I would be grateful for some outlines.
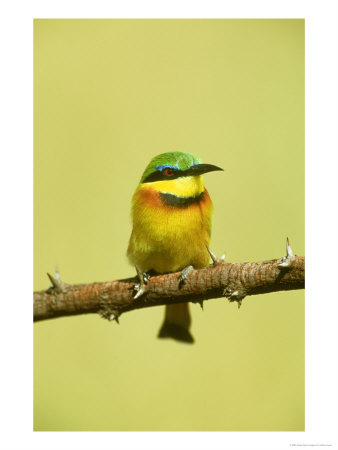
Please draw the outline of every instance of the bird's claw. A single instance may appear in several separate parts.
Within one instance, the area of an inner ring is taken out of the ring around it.
[[[147,291],[147,288],[146,284],[135,284],[134,287],[135,290],[137,291],[133,298],[134,299],[136,299],[140,297]]]
[[[147,282],[149,281],[150,277],[150,275],[146,273],[141,271],[138,267],[136,267],[137,275],[139,279],[140,283],[136,283],[134,286],[134,290],[136,290],[136,293],[133,298],[136,299],[142,296],[147,290]]]
[[[179,280],[179,286],[182,286],[185,282],[189,273],[195,268],[191,265],[190,265],[186,267],[180,272],[178,280]]]
[[[151,276],[147,273],[143,273],[143,280],[145,284],[149,281],[150,277]]]

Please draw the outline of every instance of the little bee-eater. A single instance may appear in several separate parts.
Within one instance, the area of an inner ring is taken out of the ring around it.
[[[179,282],[183,282],[189,272],[193,268],[202,268],[208,266],[210,257],[209,248],[213,207],[210,197],[204,186],[202,174],[223,169],[209,164],[202,164],[199,158],[192,154],[181,152],[168,152],[154,157],[146,168],[132,199],[132,215],[133,227],[127,252],[128,259],[136,268],[140,281],[135,299],[145,292],[149,272],[161,274],[171,272],[181,271]],[[166,306],[165,319],[157,337],[164,338],[171,338],[185,342],[194,342],[189,330],[191,321],[189,311],[188,303],[180,303]]]

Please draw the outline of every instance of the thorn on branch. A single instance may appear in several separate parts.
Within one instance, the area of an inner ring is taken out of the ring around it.
[[[281,270],[285,269],[289,269],[293,266],[295,259],[295,255],[294,255],[289,242],[289,241],[288,237],[286,240],[286,251],[287,255],[282,257],[279,262],[278,266]]]
[[[119,323],[119,316],[114,314],[111,314],[109,318],[110,322],[111,321],[115,320],[118,325]]]
[[[99,311],[99,315],[100,313],[101,317],[106,319],[111,322],[111,321],[115,321],[118,325],[119,323],[119,319],[120,313],[116,310],[114,310],[108,307],[104,307],[100,310]]]
[[[238,304],[238,309],[242,305],[242,301],[245,297],[247,293],[246,292],[243,288],[234,288],[230,286],[228,286],[224,289],[223,294],[229,301],[230,302],[234,302],[235,300]]]
[[[224,252],[220,258],[217,258],[216,256],[207,245],[206,247],[213,262],[213,266],[215,266],[219,264],[224,263],[226,255]]]
[[[53,290],[58,293],[61,293],[65,291],[65,287],[66,287],[65,283],[63,283],[60,277],[59,269],[58,266],[56,266],[55,271],[55,276],[50,275],[52,274],[47,273],[47,275],[52,284],[52,286],[50,286],[49,290]]]

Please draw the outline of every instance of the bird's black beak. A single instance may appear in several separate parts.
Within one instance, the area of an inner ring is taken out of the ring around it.
[[[208,172],[217,171],[223,171],[223,169],[217,166],[209,164],[195,164],[197,165],[193,165],[188,171],[190,176],[191,175],[200,175]]]

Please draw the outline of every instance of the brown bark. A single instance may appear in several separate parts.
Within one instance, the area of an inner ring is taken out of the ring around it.
[[[147,284],[147,292],[138,299],[134,299],[136,278],[106,282],[76,285],[70,285],[62,282],[57,278],[50,277],[53,285],[47,290],[34,293],[34,321],[63,316],[90,313],[98,313],[111,320],[118,320],[118,316],[125,312],[139,308],[182,302],[200,302],[214,298],[225,297],[232,301],[237,301],[239,306],[245,296],[286,290],[303,289],[305,285],[305,257],[291,256],[268,261],[258,262],[233,263],[221,262],[211,267],[191,271],[184,284],[180,286],[178,281],[179,273],[175,273],[151,277]]]

